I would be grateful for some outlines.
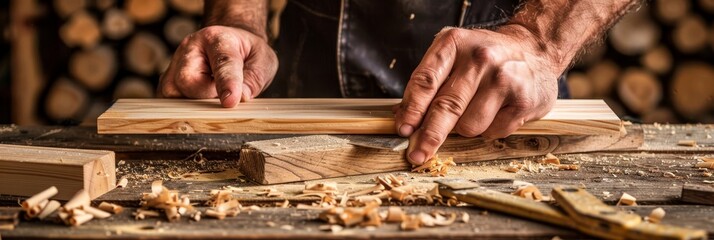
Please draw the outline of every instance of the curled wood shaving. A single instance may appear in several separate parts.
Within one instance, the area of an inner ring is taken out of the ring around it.
[[[636,199],[636,198],[626,193],[623,193],[616,205],[619,206],[623,205],[628,206],[637,206]]]
[[[118,214],[122,212],[123,211],[123,207],[116,204],[114,204],[106,202],[101,202],[98,207],[100,209],[107,212],[114,214]]]
[[[37,218],[41,220],[45,218],[59,209],[61,205],[58,201],[54,200],[50,200],[43,208],[41,212],[37,215]]]
[[[266,188],[261,192],[257,194],[258,196],[275,197],[280,197],[284,195],[284,193],[273,188]]]
[[[543,200],[543,196],[541,192],[536,186],[532,185],[525,185],[527,186],[522,186],[520,187],[514,192],[511,194],[518,196],[528,199],[539,201]]]
[[[128,186],[128,179],[126,177],[122,177],[118,182],[116,186],[118,188],[124,188]]]
[[[134,213],[132,213],[136,220],[142,220],[148,217],[159,217],[160,215],[160,213],[156,211],[152,210],[141,209],[137,209]]]
[[[151,188],[151,193],[142,193],[142,198],[140,204],[143,209],[151,209],[151,208],[163,210],[168,220],[173,221],[180,219],[181,215],[195,212],[196,211],[190,203],[190,201],[187,196],[179,196],[178,192],[174,190],[170,190],[164,186],[161,180],[152,181]],[[142,219],[146,216],[135,215],[137,219]]]
[[[551,153],[547,153],[544,157],[544,158],[539,161],[539,163],[548,164],[560,165],[560,160],[556,156]]]
[[[412,172],[424,173],[428,173],[434,177],[438,176],[442,177],[446,175],[450,166],[454,166],[457,164],[453,161],[453,157],[449,157],[443,160],[438,157],[438,155],[436,155],[425,162],[423,165],[412,168]]]
[[[558,165],[558,169],[560,170],[564,170],[579,171],[580,167],[579,165],[573,164],[561,164],[563,165]]]
[[[74,226],[78,226],[89,221],[95,216],[81,209],[90,206],[90,199],[89,195],[86,190],[82,189],[75,194],[65,205],[60,208],[59,217],[65,224]]]
[[[422,224],[421,219],[418,215],[407,215],[401,223],[400,225],[400,229],[406,231],[411,231],[418,230]]]

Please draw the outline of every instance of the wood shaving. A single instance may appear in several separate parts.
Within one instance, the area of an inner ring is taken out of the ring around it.
[[[543,200],[543,196],[541,192],[536,186],[532,185],[526,185],[520,187],[515,191],[511,194],[518,196],[528,199],[529,199],[537,201],[541,201]]]
[[[128,179],[126,177],[122,177],[118,182],[116,186],[118,188],[124,188],[128,186]]]
[[[560,164],[562,165],[557,165],[559,170],[566,170],[575,171],[579,171],[580,167],[579,165],[573,164]]]
[[[457,164],[453,161],[453,157],[449,157],[443,160],[436,155],[424,163],[423,165],[414,167],[411,172],[425,173],[429,173],[433,177],[438,177],[436,176],[442,177],[446,175],[450,166],[454,166]]]
[[[697,147],[697,142],[694,140],[679,140],[677,144],[677,145],[681,146],[692,147]]]
[[[666,213],[664,209],[660,207],[653,209],[652,211],[646,218],[647,221],[653,223],[660,223],[664,217]]]
[[[544,157],[544,158],[539,161],[539,163],[548,164],[560,165],[560,160],[556,156],[551,153],[547,153]]]
[[[626,193],[623,193],[616,205],[619,206],[623,205],[626,206],[637,206],[636,199],[636,198]]]
[[[143,209],[156,209],[163,210],[168,220],[173,221],[180,219],[181,216],[185,214],[192,214],[196,211],[190,203],[187,196],[179,196],[178,192],[174,190],[170,190],[164,186],[162,180],[154,180],[151,185],[151,193],[143,193],[140,204]],[[136,215],[138,219],[143,219]]]
[[[119,205],[106,202],[101,202],[98,206],[98,208],[104,211],[114,214],[118,214],[122,212],[123,211],[123,207]]]
[[[714,162],[699,162],[695,164],[695,167],[700,168],[714,169]]]

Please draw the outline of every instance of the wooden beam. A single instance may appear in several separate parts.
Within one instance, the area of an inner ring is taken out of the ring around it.
[[[113,189],[116,183],[115,172],[115,162],[114,153],[110,151],[55,148],[0,144],[0,194],[24,196],[30,196],[51,186],[56,186],[60,191],[54,198],[62,200],[68,200],[80,189],[86,189],[92,199],[97,197]]]
[[[242,103],[232,109],[222,108],[217,99],[193,100],[181,99],[120,99],[97,120],[99,134],[138,134],[161,133],[263,133],[334,134],[396,134],[392,110],[392,106],[399,103],[402,99],[256,99],[246,103]],[[621,121],[602,100],[558,100],[549,114],[539,120],[526,123],[522,128],[516,131],[516,135],[589,135],[618,133],[621,129]]]
[[[260,184],[273,184],[363,174],[405,170],[410,168],[410,164],[406,161],[403,150],[398,151],[386,149],[366,147],[350,143],[349,136],[331,135],[311,135],[295,137],[249,142],[243,145],[238,165],[241,172],[250,179]],[[617,149],[634,149],[643,144],[643,130],[638,127],[630,127],[627,134],[623,136],[618,134],[583,136],[564,135],[560,136],[552,135],[511,136],[504,139],[488,140],[480,138],[449,137],[439,150],[438,155],[446,157],[453,157],[456,163],[465,163],[479,161],[543,155],[550,153],[560,154],[565,153],[586,152]],[[383,141],[389,136],[375,136],[375,141]]]
[[[698,204],[705,205],[714,205],[714,187],[701,184],[685,183],[682,189],[681,197],[681,201],[688,203]]]

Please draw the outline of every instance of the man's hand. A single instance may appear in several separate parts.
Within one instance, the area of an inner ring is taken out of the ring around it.
[[[517,26],[505,26],[496,31],[446,28],[438,34],[408,83],[403,100],[396,112],[396,127],[401,136],[410,136],[410,145],[406,155],[412,164],[421,164],[433,156],[452,130],[463,136],[470,137],[481,135],[487,138],[500,138],[508,136],[519,128],[526,122],[540,118],[549,112],[557,97],[557,80],[562,71],[562,64],[558,63],[545,52],[538,48],[538,44],[530,33]]]
[[[277,57],[264,39],[250,32],[235,27],[219,26],[208,26],[186,37],[178,47],[167,70],[161,77],[157,93],[159,97],[219,98],[223,107],[233,107],[241,101],[246,101],[255,97],[269,85],[276,73],[278,65]]]

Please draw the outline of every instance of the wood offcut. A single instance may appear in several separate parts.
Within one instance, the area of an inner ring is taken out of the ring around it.
[[[114,153],[110,151],[55,148],[0,144],[0,178],[3,182],[0,186],[0,194],[24,196],[30,196],[45,189],[49,186],[56,186],[58,192],[55,199],[67,200],[76,192],[81,189],[86,189],[91,199],[95,198],[115,188],[116,181],[115,172],[115,162]]]

